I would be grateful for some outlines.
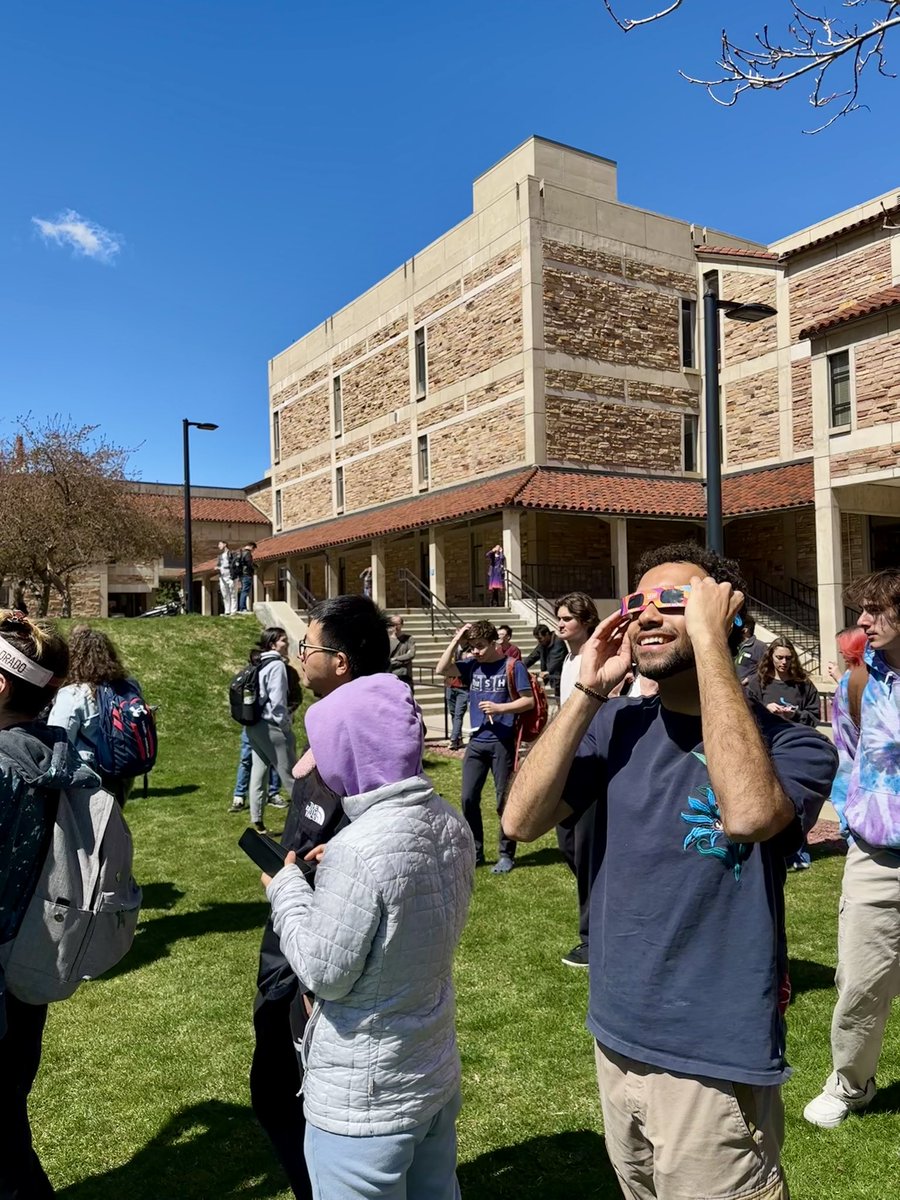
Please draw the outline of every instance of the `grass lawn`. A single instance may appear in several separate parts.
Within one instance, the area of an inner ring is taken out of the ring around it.
[[[146,800],[138,793],[126,810],[136,843],[136,874],[144,889],[144,908],[135,947],[120,969],[50,1009],[41,1073],[31,1101],[36,1146],[63,1200],[216,1200],[220,1197],[290,1200],[283,1178],[250,1111],[247,1078],[252,1045],[251,1015],[258,946],[267,908],[256,870],[235,845],[245,818],[228,815],[240,731],[227,713],[226,686],[259,631],[253,620],[192,618],[95,622],[113,635],[152,702],[158,702],[161,752]],[[549,838],[522,849],[517,870],[501,879],[479,870],[471,915],[457,963],[458,1022],[463,1061],[465,1104],[459,1127],[461,1192],[471,1200],[613,1198],[619,1195],[603,1151],[590,1039],[583,1025],[587,994],[586,973],[563,967],[559,957],[576,939],[575,885]],[[894,1014],[881,1064],[882,1087],[868,1115],[827,1134],[803,1123],[801,1109],[826,1078],[841,859],[831,857],[788,879],[788,912],[795,992],[790,1018],[790,1057],[797,1072],[785,1090],[789,1121],[785,1159],[794,1200],[886,1200],[900,1191],[900,1022]],[[441,793],[458,803],[460,763],[432,756],[427,767]],[[697,996],[697,1036],[709,1021],[729,1021],[729,1013],[708,1013]],[[488,820],[489,847],[497,822]]]

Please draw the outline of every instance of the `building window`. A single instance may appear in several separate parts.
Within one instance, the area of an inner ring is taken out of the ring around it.
[[[339,438],[343,432],[343,418],[342,399],[341,380],[340,376],[335,376],[333,380],[333,409],[334,435]]]
[[[335,496],[336,512],[343,513],[345,501],[344,494],[344,481],[343,466],[337,466],[335,473]]]
[[[279,464],[281,456],[280,433],[280,411],[274,411],[272,418],[273,456],[273,464]]]
[[[282,497],[282,493],[281,489],[276,489],[274,500],[275,508],[274,517],[275,528],[281,530],[283,522]]]
[[[681,361],[684,368],[696,368],[696,301],[692,299],[682,298],[680,304]]]
[[[416,399],[425,397],[427,390],[427,368],[426,335],[424,326],[416,329],[414,337],[416,384]]]
[[[684,414],[683,419],[683,471],[688,472],[696,472],[698,468],[698,439],[699,419],[696,414]]]
[[[828,355],[830,428],[848,427],[851,423],[851,385],[850,352],[847,350]]]
[[[419,485],[420,490],[426,489],[429,484],[429,457],[428,434],[423,434],[418,437],[418,463]]]

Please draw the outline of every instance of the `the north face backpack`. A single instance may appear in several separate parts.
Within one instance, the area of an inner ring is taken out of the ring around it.
[[[143,894],[132,876],[132,839],[120,807],[112,793],[102,786],[92,789],[62,789],[58,794],[58,807],[51,841],[35,891],[15,938],[0,947],[0,963],[8,990],[23,1003],[38,1005],[68,998],[85,979],[93,979],[114,967],[130,949],[134,938]]]
[[[262,717],[263,703],[259,685],[260,663],[251,663],[233,677],[229,686],[229,699],[231,715],[239,724],[246,726],[256,724]]]
[[[155,764],[157,753],[157,736],[154,715],[145,702],[138,685],[132,678],[113,683],[97,685],[96,698],[99,711],[99,729],[94,748],[96,768],[105,779],[131,779],[148,773]]]

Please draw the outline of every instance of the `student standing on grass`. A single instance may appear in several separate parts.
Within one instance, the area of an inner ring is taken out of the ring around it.
[[[853,583],[847,593],[847,603],[863,609],[857,621],[867,638],[863,664],[843,676],[834,697],[832,724],[841,764],[831,797],[848,845],[839,911],[838,934],[837,1000],[831,1027],[832,1072],[823,1091],[804,1108],[805,1120],[826,1129],[837,1127],[851,1112],[864,1110],[877,1091],[875,1077],[892,1000],[900,993],[900,569],[881,570]]]
[[[288,636],[282,627],[269,627],[264,631],[251,655],[251,661],[260,663],[258,684],[262,707],[260,721],[245,727],[252,749],[252,756],[249,786],[250,821],[259,832],[265,832],[264,813],[267,799],[270,768],[275,768],[285,790],[289,792],[293,783],[292,770],[297,758],[290,703],[290,684],[286,661],[288,654]]]
[[[517,716],[535,706],[528,675],[522,662],[509,660],[498,648],[498,631],[490,621],[479,621],[462,626],[437,662],[435,672],[448,680],[457,675],[469,689],[469,715],[471,732],[462,767],[462,810],[474,836],[477,866],[485,863],[481,795],[489,772],[493,775],[498,815],[502,814],[506,791],[514,766]],[[514,868],[516,843],[501,831],[498,859],[491,872],[504,875]],[[457,648],[464,639],[469,645],[473,657],[468,661],[456,661]],[[509,686],[510,673],[519,696],[513,701]]]
[[[219,586],[223,607],[223,615],[229,616],[234,614],[237,610],[236,583],[233,577],[232,572],[237,556],[229,550],[227,542],[221,540],[217,543],[219,552],[217,560],[217,564],[219,579]]]
[[[270,921],[263,936],[257,981],[258,991],[254,1007],[255,1048],[250,1076],[251,1099],[255,1115],[269,1137],[297,1200],[309,1200],[312,1193],[303,1153],[304,1115],[301,1091],[303,1076],[299,1050],[313,1000],[308,984],[294,974],[283,953]],[[389,671],[388,617],[369,599],[348,595],[322,601],[309,610],[307,634],[299,649],[305,683],[317,698],[327,697],[353,680]],[[308,857],[348,822],[338,794],[325,784],[309,752],[298,762],[282,842],[300,857]]]
[[[460,1107],[460,1063],[455,1034],[452,962],[467,916],[474,878],[474,848],[471,835],[458,811],[441,799],[421,772],[423,741],[420,716],[408,687],[389,673],[355,679],[312,706],[305,717],[311,752],[321,779],[338,796],[350,823],[323,848],[313,890],[290,855],[274,879],[263,876],[281,946],[293,969],[315,993],[315,1006],[304,1036],[305,1151],[314,1200],[458,1200],[455,1123]]]
[[[95,788],[100,781],[70,745],[64,733],[37,720],[39,713],[52,701],[69,667],[67,644],[49,625],[31,620],[16,610],[0,610],[0,945],[15,938],[37,884],[52,834],[59,789]],[[48,1005],[25,1004],[5,990],[2,967],[0,971],[0,1197],[16,1200],[48,1200],[56,1195],[33,1148],[28,1113],[28,1097],[39,1067]]]
[[[253,578],[255,573],[254,554],[257,544],[253,542],[247,542],[242,548],[235,560],[235,566],[239,573],[237,577],[236,589],[238,590],[237,601],[237,612],[252,612],[252,596]]]
[[[595,810],[592,806],[577,823],[564,823],[557,826],[557,838],[560,851],[576,880],[579,912],[579,942],[561,960],[566,966],[588,968],[590,894],[593,876]],[[582,648],[599,623],[599,615],[593,601],[584,592],[573,592],[557,600],[556,609],[558,639],[566,648],[567,653],[562,665],[559,693],[560,704],[564,704],[574,689],[579,676]]]
[[[728,1196],[730,1200],[783,1200],[788,1194],[780,1164],[784,1116],[780,1086],[786,1076],[784,1011],[789,995],[784,917],[784,854],[796,846],[829,792],[838,757],[827,739],[808,727],[782,720],[748,702],[733,667],[744,595],[737,565],[691,543],[678,543],[646,554],[639,565],[639,585],[585,643],[576,689],[528,755],[513,784],[502,822],[509,837],[531,841],[595,803],[598,870],[592,890],[588,1028],[593,1033],[607,1149],[625,1197],[637,1200]],[[659,681],[659,697],[606,701],[630,668],[633,655],[642,676]]]

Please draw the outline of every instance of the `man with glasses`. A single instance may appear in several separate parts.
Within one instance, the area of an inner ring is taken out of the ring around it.
[[[251,1099],[257,1118],[268,1135],[297,1197],[311,1198],[312,1193],[303,1153],[304,1120],[301,1090],[302,1074],[298,1050],[312,1004],[302,982],[291,972],[269,920],[263,937],[257,981],[258,991],[254,1007],[255,1048],[250,1077]],[[384,613],[368,598],[348,595],[320,602],[309,610],[307,632],[298,649],[305,682],[316,698],[324,697],[354,679],[389,671],[388,621]],[[302,858],[312,858],[316,851],[347,823],[341,799],[324,784],[308,752],[298,763],[282,844]]]
[[[597,872],[591,895],[588,1027],[593,1035],[607,1149],[624,1194],[628,1198],[726,1196],[734,1200],[784,1200],[789,1195],[779,1162],[784,1122],[780,1086],[786,1076],[784,1011],[790,995],[784,922],[784,856],[797,847],[828,793],[837,763],[833,746],[813,729],[783,721],[747,700],[732,662],[743,619],[744,589],[736,564],[690,542],[661,547],[640,560],[638,587],[586,642],[574,691],[528,756],[514,781],[502,821],[507,835],[528,842],[595,805]],[[659,683],[659,696],[608,700],[635,659],[640,674]]]

